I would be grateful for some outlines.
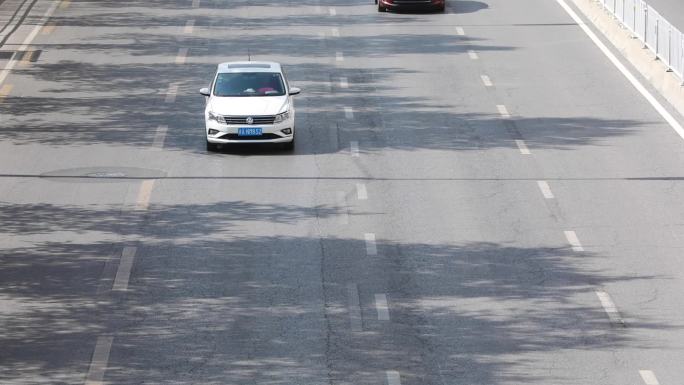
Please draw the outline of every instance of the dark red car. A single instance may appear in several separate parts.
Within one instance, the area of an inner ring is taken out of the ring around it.
[[[379,13],[388,10],[435,10],[441,12],[445,11],[445,6],[446,0],[375,0],[375,4],[377,4]]]

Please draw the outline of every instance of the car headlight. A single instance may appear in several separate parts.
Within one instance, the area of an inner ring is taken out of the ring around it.
[[[286,111],[275,116],[274,124],[275,123],[279,123],[289,119],[290,114],[289,111]]]
[[[209,111],[207,114],[207,119],[210,121],[215,121],[219,123],[225,123],[225,122],[224,118],[220,115],[212,113],[214,112]]]

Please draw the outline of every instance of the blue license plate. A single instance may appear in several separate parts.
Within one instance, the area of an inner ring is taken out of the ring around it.
[[[238,136],[261,136],[262,134],[262,128],[248,127],[244,127],[242,128],[238,128]]]

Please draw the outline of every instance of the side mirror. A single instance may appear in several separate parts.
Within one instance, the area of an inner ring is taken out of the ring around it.
[[[200,89],[200,91],[199,91],[201,95],[208,97],[210,96],[210,92],[209,88],[205,88],[207,87]]]
[[[301,89],[297,87],[291,87],[289,90],[289,94],[292,95],[297,95],[301,93]]]

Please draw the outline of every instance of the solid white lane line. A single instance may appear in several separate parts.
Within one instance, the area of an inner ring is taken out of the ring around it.
[[[139,190],[136,202],[136,205],[135,209],[143,211],[148,209],[149,207],[151,195],[155,182],[154,180],[146,180],[142,182]]]
[[[355,141],[351,141],[350,144],[350,148],[351,156],[354,157],[359,157],[360,155],[359,146],[359,142]]]
[[[330,6],[329,11],[330,16],[336,16],[337,14],[337,12],[335,8],[331,7]]]
[[[531,153],[524,140],[515,140],[515,142],[521,154],[526,155],[531,155]]]
[[[187,55],[188,55],[188,48],[180,48],[176,57],[175,62],[177,64],[185,64]]]
[[[121,256],[119,264],[112,288],[113,291],[125,291],[128,289],[128,285],[132,268],[137,250],[137,247],[124,247]]]
[[[357,199],[360,200],[367,200],[368,198],[367,188],[365,184],[356,184],[357,194]]]
[[[194,30],[195,20],[193,19],[187,21],[183,31],[186,34],[192,34]]]
[[[639,370],[640,375],[642,379],[646,385],[660,385],[660,384],[655,375],[653,371],[649,370]]]
[[[339,210],[339,222],[342,224],[349,224],[348,205],[347,206],[346,194],[342,191],[338,191],[336,194],[336,204]]]
[[[568,242],[572,248],[573,251],[580,252],[584,251],[584,249],[578,237],[574,231],[564,231],[564,233]]]
[[[339,28],[335,27],[331,29],[332,35],[334,37],[340,37],[340,33]]]
[[[387,298],[385,294],[375,294],[375,301],[377,313],[378,320],[385,321],[389,321],[390,319],[389,311],[388,302]]]
[[[200,0],[193,0],[192,5],[193,8],[199,8],[200,6]]]
[[[493,85],[493,84],[489,76],[485,75],[481,75],[482,82],[483,82],[486,87],[492,87]]]
[[[100,336],[97,340],[88,373],[86,378],[85,385],[102,385],[103,383],[104,375],[107,368],[111,348],[113,341],[113,337],[109,336]]]
[[[456,27],[455,30],[456,30],[456,34],[460,36],[464,36],[465,34],[465,32],[463,28],[461,27]]]
[[[344,61],[344,57],[343,53],[338,51],[337,53],[336,51],[336,61],[340,62]]]
[[[157,128],[153,142],[152,146],[156,148],[163,148],[166,136],[168,130],[168,126],[166,125],[159,125]]]
[[[624,325],[624,322],[621,316],[617,307],[608,293],[604,291],[596,291],[596,294],[599,299],[604,310],[610,319],[611,323],[615,324]]]
[[[390,385],[401,385],[400,376],[399,372],[395,371],[387,371],[386,374],[387,380],[387,384]]]
[[[349,313],[351,330],[354,332],[358,332],[362,331],[362,317],[361,313],[359,296],[357,284],[353,283],[347,284],[347,289],[349,301]]]
[[[594,43],[608,58],[628,80],[670,125],[680,137],[684,139],[684,129],[681,125],[665,108],[643,85],[620,61],[597,36],[582,20],[570,6],[563,0],[556,0],[560,5],[589,37]]]
[[[341,77],[340,80],[340,88],[347,89],[349,87],[348,80],[346,77]]]
[[[55,0],[50,7],[45,13],[41,19],[36,23],[34,28],[25,39],[22,43],[22,45],[16,50],[20,52],[27,50],[32,42],[55,11],[60,4],[60,0]],[[17,60],[11,59],[0,72],[0,84],[3,84],[7,77],[11,71],[17,64]]]
[[[554,196],[550,188],[549,184],[545,181],[538,181],[537,184],[545,199],[554,199]]]
[[[468,54],[471,60],[477,60],[479,58],[477,53],[476,52],[472,50],[468,50]]]
[[[353,108],[351,107],[344,107],[345,118],[349,120],[350,120],[354,119],[354,115]]]
[[[170,103],[175,102],[177,94],[179,89],[179,85],[176,83],[171,83],[167,91],[166,95],[165,102]]]
[[[369,256],[377,255],[377,251],[376,238],[374,233],[365,233],[364,236],[366,248],[366,254]]]
[[[502,118],[510,118],[511,116],[507,109],[505,105],[497,105],[497,109]]]

